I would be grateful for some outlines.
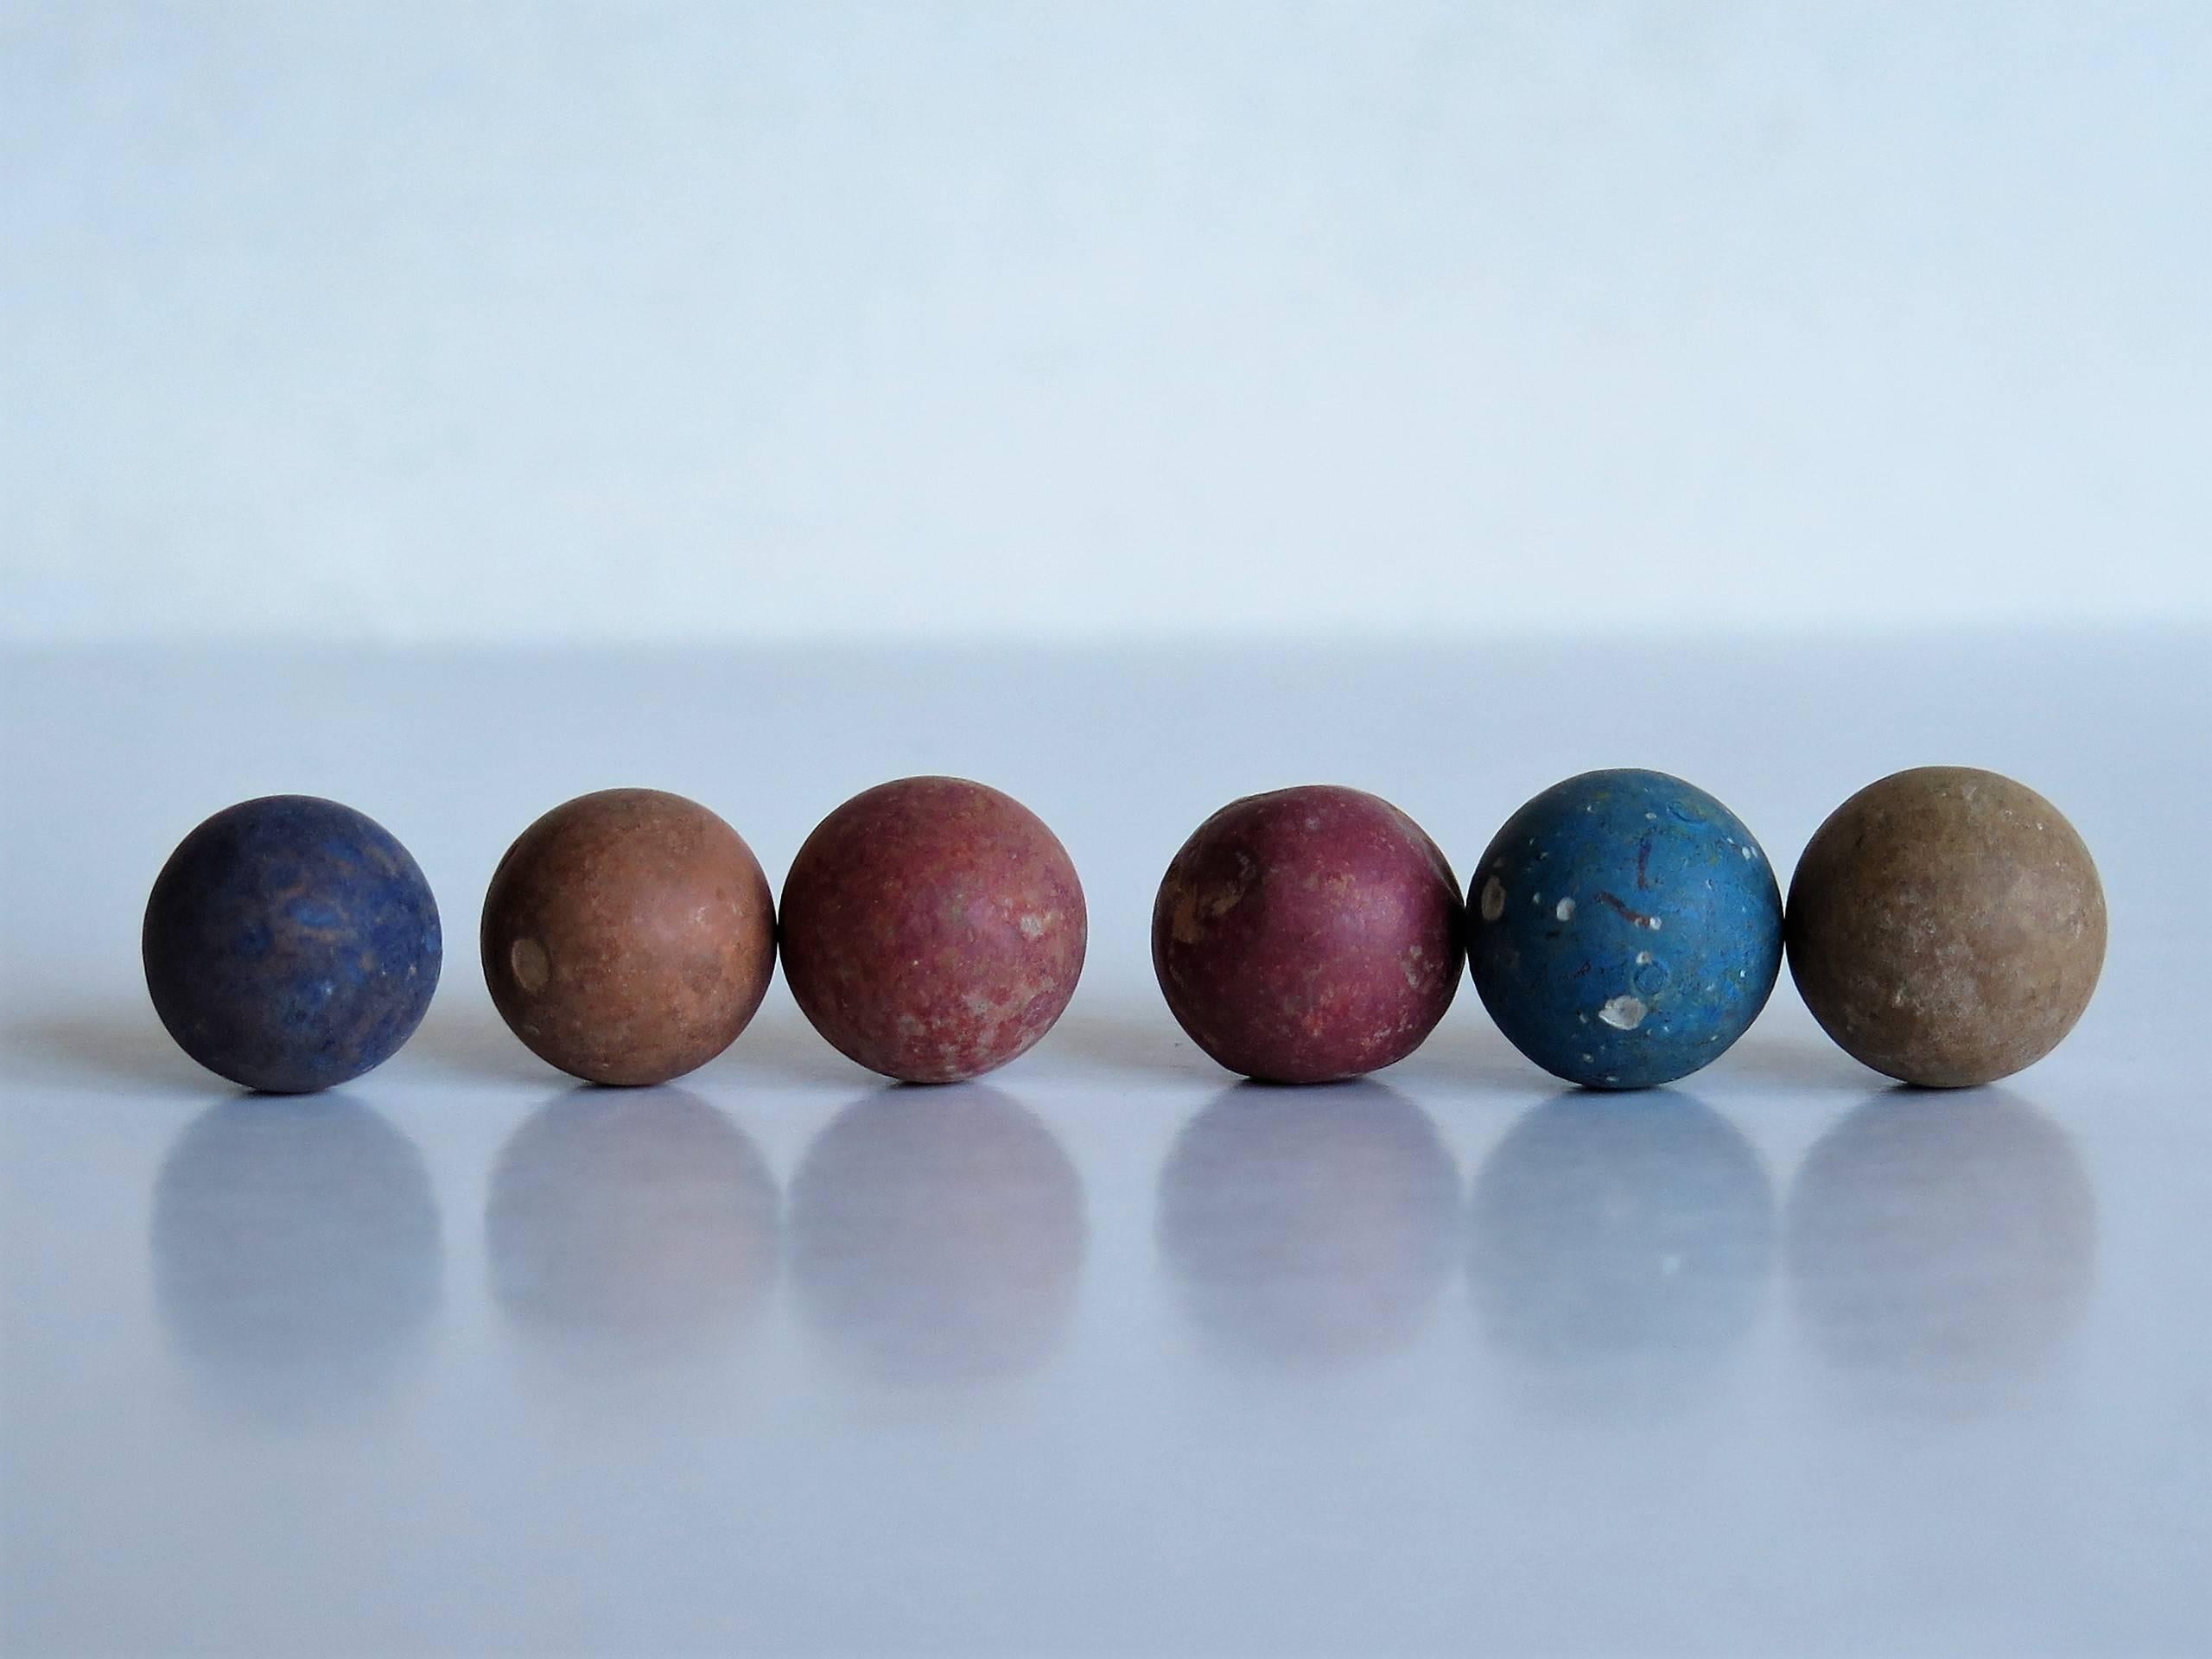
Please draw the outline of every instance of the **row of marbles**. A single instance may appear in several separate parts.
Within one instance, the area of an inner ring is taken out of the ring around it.
[[[1153,907],[1152,957],[1168,1008],[1196,1045],[1232,1072],[1283,1084],[1344,1080],[1403,1059],[1435,1029],[1466,974],[1498,1028],[1531,1060],[1567,1082],[1603,1090],[1649,1087],[1684,1077],[1723,1054],[1763,1010],[1786,957],[1808,1007],[1846,1052],[1897,1079],[1946,1088],[1991,1082],[2034,1063],[2066,1035],[2089,1001],[2106,949],[2106,909],[2094,862],[2053,805],[2018,782],[1968,767],[1923,767],[1870,784],[1831,813],[1800,857],[1786,905],[1764,849],[1726,806],[1680,778],[1629,768],[1580,774],[1538,794],[1498,829],[1463,889],[1435,841],[1388,801],[1342,785],[1306,785],[1235,800],[1202,823],[1171,861]],[[1002,792],[966,779],[922,776],[879,785],[839,806],[805,839],[778,899],[743,837],[697,802],[646,788],[605,790],[563,803],[526,828],[497,866],[484,901],[479,946],[493,1004],[524,1044],[560,1070],[601,1084],[658,1084],[696,1069],[734,1042],[758,1009],[779,959],[798,1005],[828,1042],[863,1066],[904,1082],[970,1079],[1020,1057],[1046,1034],[1075,992],[1088,939],[1084,892],[1064,846],[1033,813]],[[443,953],[438,908],[419,866],[389,831],[344,804],[280,795],[228,807],[188,835],[156,879],[142,940],[149,992],[165,1027],[194,1059],[249,1089],[302,1093],[358,1077],[397,1051],[429,1006]]]

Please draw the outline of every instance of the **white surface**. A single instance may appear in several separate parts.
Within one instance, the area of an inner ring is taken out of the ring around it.
[[[0,1061],[0,1646],[11,1653],[950,1652],[2202,1655],[2212,1476],[2212,1141],[2201,1054],[2208,642],[2176,635],[1656,652],[1648,646],[1233,656],[1,657],[6,1047]],[[1177,1039],[1143,958],[1157,874],[1204,812],[1251,787],[1331,778],[1382,790],[1418,816],[1463,869],[1520,799],[1584,765],[1658,764],[1707,785],[1752,823],[1783,874],[1825,810],[1878,772],[1926,760],[1970,760],[2021,775],[2063,804],[2103,863],[2113,919],[2105,985],[2072,1040],[2000,1091],[1900,1096],[1821,1039],[1785,982],[1761,1024],[1708,1072],[1607,1118],[1517,1060],[1466,989],[1430,1045],[1365,1090],[1239,1090]],[[1093,959],[1062,1027],[981,1091],[884,1091],[807,1032],[779,984],[753,1030],[672,1096],[578,1092],[527,1056],[490,1013],[472,946],[481,885],[509,837],[558,798],[622,780],[684,790],[728,815],[779,877],[806,828],[854,788],[925,767],[982,775],[1038,807],[1073,849],[1092,903]],[[443,988],[418,1038],[387,1066],[321,1103],[239,1102],[170,1048],[145,1003],[135,951],[143,891],[173,842],[211,809],[279,787],[338,794],[398,832],[436,886],[450,939]],[[1224,1152],[1187,1226],[1162,1209],[1163,1170],[1201,1113]],[[1537,1201],[1503,1245],[1436,1206],[1437,1182]],[[1053,1268],[1068,1181],[1040,1141],[1065,1154],[1084,1217],[1079,1274]],[[768,1274],[761,1186],[718,1112],[785,1193],[780,1274]],[[1803,1195],[1808,1150],[1825,1140],[1852,1202],[1822,1211]]]
[[[1158,3],[1092,5],[99,4],[0,0],[0,627],[14,639],[622,639],[1262,633],[1297,628],[1548,630],[2207,618],[2212,218],[2200,210],[2212,124],[2212,8],[2019,0],[1866,6]]]

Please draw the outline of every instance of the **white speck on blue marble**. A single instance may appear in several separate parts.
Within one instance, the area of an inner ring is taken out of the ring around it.
[[[1632,995],[1621,995],[1610,999],[1600,1008],[1599,1017],[1603,1022],[1617,1029],[1630,1030],[1638,1026],[1647,1014],[1647,1007],[1642,999]]]

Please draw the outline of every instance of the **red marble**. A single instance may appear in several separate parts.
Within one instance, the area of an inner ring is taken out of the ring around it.
[[[841,805],[812,832],[794,860],[781,897],[781,950],[786,977],[799,1007],[825,1039],[857,1064],[903,1082],[950,1082],[974,1077],[1013,1060],[1037,1042],[1059,1017],[1076,986],[1084,957],[1088,923],[1083,892],[1068,855],[1042,821],[1011,798],[976,782],[923,776],[879,785]]]
[[[1154,911],[1152,940],[1155,972],[1173,1014],[1198,1046],[1228,1069],[1270,1082],[1306,1083],[1345,1079],[1394,1063],[1414,1051],[1446,1013],[1458,988],[1463,960],[1463,907],[1455,878],[1439,848],[1409,817],[1381,798],[1347,787],[1311,785],[1243,798],[1214,813],[1185,842],[1164,876]]]

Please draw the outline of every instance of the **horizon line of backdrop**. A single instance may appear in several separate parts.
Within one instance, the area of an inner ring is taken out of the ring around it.
[[[1453,4],[77,5],[0,0],[0,638],[53,643],[247,636],[408,642],[1223,634],[1925,626],[2212,619],[2212,7],[2009,3],[1835,7]]]

